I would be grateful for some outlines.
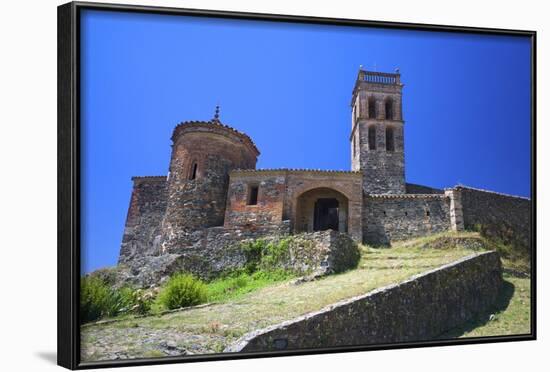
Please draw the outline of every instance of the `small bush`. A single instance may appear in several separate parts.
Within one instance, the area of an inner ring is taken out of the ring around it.
[[[246,258],[245,271],[250,274],[258,270],[266,244],[265,240],[261,239],[256,240],[243,243],[241,246]]]
[[[269,242],[265,240],[261,239],[245,242],[241,246],[246,258],[245,271],[248,275],[258,271],[268,271],[275,270],[283,263],[287,260],[290,254],[289,250],[289,246],[292,238],[288,237],[280,240]]]
[[[201,280],[194,277],[193,275],[181,273],[171,277],[162,289],[158,297],[159,302],[165,309],[174,309],[197,305],[203,303],[207,300],[207,287]]]
[[[118,298],[119,306],[119,313],[131,313],[140,315],[144,315],[150,312],[153,301],[153,294],[140,289],[134,289],[130,287],[124,287],[115,292],[115,297]]]
[[[82,323],[89,322],[105,316],[113,316],[118,313],[120,304],[120,297],[115,295],[113,290],[101,279],[97,277],[84,277],[81,279],[80,298],[80,317]]]

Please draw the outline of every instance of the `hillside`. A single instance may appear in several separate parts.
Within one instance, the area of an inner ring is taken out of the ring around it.
[[[213,353],[220,352],[245,333],[290,319],[322,308],[338,301],[359,295],[389,284],[401,282],[412,276],[455,261],[476,251],[484,251],[489,244],[475,233],[448,234],[439,235],[397,243],[391,248],[380,248],[362,247],[362,257],[358,268],[338,275],[333,275],[314,281],[299,283],[293,280],[263,288],[232,299],[160,315],[95,323],[82,326],[82,361],[169,356],[173,355]],[[482,317],[467,328],[449,333],[447,338],[470,334],[476,327],[485,325],[487,321]],[[522,306],[520,311],[523,316],[530,303],[523,297],[517,304]],[[522,329],[528,328],[529,320],[522,317]],[[515,294],[509,291],[504,295],[509,299],[505,306]],[[506,333],[508,329],[498,329],[499,334]],[[506,285],[508,289],[515,284],[508,281]],[[483,335],[483,330],[472,335]],[[516,324],[518,319],[511,321]]]

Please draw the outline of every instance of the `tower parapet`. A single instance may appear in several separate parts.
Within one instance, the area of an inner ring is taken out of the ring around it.
[[[215,117],[210,121],[192,121],[179,124],[174,130],[172,137],[172,152],[167,185],[167,206],[162,225],[163,233],[161,251],[165,253],[174,253],[183,250],[201,240],[197,233],[205,227],[223,226],[229,177],[229,171],[235,169],[254,169],[259,151],[247,135],[221,123],[218,108]]]
[[[360,68],[352,94],[351,107],[352,111],[351,156],[352,170],[363,172],[363,190],[365,194],[401,194],[406,192],[405,187],[404,139],[402,109],[402,86],[399,70],[394,73],[389,73],[368,71]]]

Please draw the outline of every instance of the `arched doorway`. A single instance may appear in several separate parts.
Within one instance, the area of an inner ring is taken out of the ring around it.
[[[308,232],[329,230],[330,229],[342,232],[348,232],[348,198],[341,193],[333,189],[327,188],[316,188],[303,193],[296,199],[296,211],[294,229],[297,232]]]
[[[313,231],[322,231],[330,229],[338,231],[339,229],[339,203],[337,199],[333,198],[320,198],[315,202],[314,207],[314,214]]]

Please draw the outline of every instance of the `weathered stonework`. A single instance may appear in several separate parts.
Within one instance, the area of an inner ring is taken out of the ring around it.
[[[462,186],[457,186],[455,189],[460,196],[462,207],[464,225],[466,229],[474,229],[481,228],[486,235],[493,236],[506,242],[520,245],[525,249],[529,250],[531,246],[532,207],[531,200],[527,198],[514,196]]]
[[[148,255],[136,256],[119,265],[115,271],[97,272],[115,287],[129,285],[144,288],[161,284],[171,275],[178,272],[189,272],[205,280],[209,280],[229,272],[244,268],[247,262],[247,257],[242,244],[258,239],[276,243],[289,236],[289,223],[285,222],[269,228],[251,230],[229,229],[221,227],[214,227],[197,231],[192,239],[196,244],[188,247],[185,251],[178,254]],[[321,276],[344,271],[356,267],[360,258],[357,243],[346,234],[329,230],[312,233],[303,233],[292,235],[288,242],[288,252],[278,264],[279,268],[291,271],[298,275]]]
[[[216,226],[223,226],[225,211],[229,170],[239,168],[254,168],[259,152],[248,136],[223,125],[216,121],[210,122],[193,122],[180,124],[175,129],[172,137],[173,147],[167,188],[168,200],[166,211],[162,224],[162,238],[161,249],[162,253],[178,253],[184,251],[191,242],[187,239],[190,234],[199,229]]]
[[[406,193],[409,194],[444,194],[445,190],[416,184],[408,183],[406,183]]]
[[[387,245],[394,241],[451,230],[482,228],[484,232],[528,248],[531,236],[531,200],[459,186],[444,190],[405,182],[404,129],[401,74],[372,72],[360,69],[353,89],[351,103],[352,127],[350,135],[351,171],[292,169],[255,169],[259,150],[247,135],[221,123],[218,110],[213,120],[184,122],[174,129],[170,170],[167,177],[135,177],[130,206],[120,252],[119,263],[126,265],[139,277],[158,278],[177,267],[207,278],[242,265],[243,256],[228,249],[244,240],[332,230],[348,235],[353,241],[377,245]],[[138,267],[146,265],[155,268],[153,273],[145,273]],[[142,284],[153,279],[139,279]]]
[[[133,177],[133,189],[120,251],[119,259],[119,263],[123,263],[142,256],[154,255],[159,252],[161,231],[160,226],[166,210],[167,197],[166,196],[166,177],[163,176],[159,177]]]
[[[281,267],[300,274],[307,274],[315,277],[330,274],[342,272],[357,266],[360,258],[360,254],[357,243],[347,234],[340,233],[332,230],[309,233],[302,233],[294,235],[289,243],[289,255],[285,262],[281,264]]]
[[[249,333],[234,344],[224,350],[224,352],[246,352],[309,349],[316,348],[407,342],[431,340],[464,323],[478,313],[487,309],[495,303],[502,285],[502,269],[499,256],[496,252],[486,252],[473,255],[415,277],[402,283],[378,289],[368,293],[333,304],[323,309],[283,323]]]
[[[292,232],[313,232],[313,203],[320,198],[333,198],[339,201],[340,208],[339,219],[339,231],[349,233],[355,240],[360,241],[362,236],[361,222],[362,206],[362,194],[361,174],[357,172],[287,169],[275,170],[235,170],[230,173],[230,183],[228,193],[228,201],[225,219],[225,228],[268,225],[283,220],[289,220]],[[257,205],[247,205],[247,191],[251,185],[258,186],[259,193]]]
[[[404,124],[402,116],[402,87],[399,73],[394,74],[371,72],[360,70],[356,82],[352,97],[352,132],[350,138],[352,145],[352,169],[363,171],[363,189],[366,194],[402,194],[406,192],[405,183],[404,136]],[[391,148],[388,147],[390,140],[391,136]],[[368,139],[373,134],[373,140]],[[392,135],[387,137],[390,130]]]
[[[365,209],[363,225],[364,229],[364,239],[365,243],[388,245],[393,241],[400,240],[446,231],[450,229],[449,198],[444,195],[434,194],[406,194],[402,195],[371,195],[365,197]]]

